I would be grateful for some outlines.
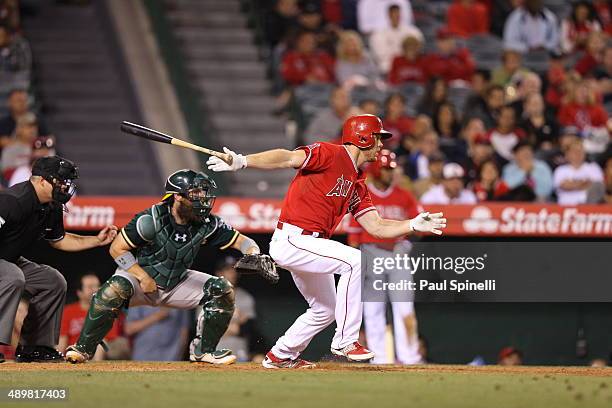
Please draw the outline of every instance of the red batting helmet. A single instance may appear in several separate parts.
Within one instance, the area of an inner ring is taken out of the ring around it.
[[[352,144],[362,149],[372,148],[375,144],[375,136],[380,136],[383,140],[392,137],[391,133],[383,129],[382,121],[377,116],[368,114],[363,114],[350,117],[350,118],[345,121],[342,131],[342,144]]]
[[[382,149],[378,155],[376,162],[371,163],[368,168],[368,172],[375,178],[379,178],[381,173],[381,169],[385,168],[390,169],[395,169],[397,166],[396,158],[396,154],[386,149]]]

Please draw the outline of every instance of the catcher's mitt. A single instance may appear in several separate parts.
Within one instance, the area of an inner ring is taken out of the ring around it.
[[[235,265],[234,267],[240,274],[257,274],[273,284],[276,284],[279,280],[279,276],[276,269],[276,265],[269,255],[261,254],[252,254],[248,255],[244,255]]]

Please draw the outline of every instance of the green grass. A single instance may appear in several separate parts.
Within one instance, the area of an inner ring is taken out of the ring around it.
[[[319,370],[299,371],[225,370],[132,372],[99,372],[88,370],[0,371],[0,387],[4,390],[11,387],[26,388],[65,387],[69,388],[69,400],[63,403],[55,403],[50,406],[135,408],[166,407],[247,407],[251,408],[268,407],[276,408],[285,407],[366,407],[371,408],[394,407],[488,407],[590,407],[612,407],[612,377],[604,377],[556,374],[480,372],[469,371],[451,372],[430,370],[386,371],[329,371]],[[0,402],[0,406],[12,406],[21,407],[50,405],[45,403],[10,403]]]

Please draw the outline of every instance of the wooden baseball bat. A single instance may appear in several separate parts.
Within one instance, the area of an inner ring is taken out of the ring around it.
[[[170,144],[214,156],[219,158],[231,166],[233,159],[231,155],[219,152],[181,140],[161,132],[145,127],[141,125],[125,121],[122,121],[120,128],[122,132],[130,134],[150,140],[158,142]]]

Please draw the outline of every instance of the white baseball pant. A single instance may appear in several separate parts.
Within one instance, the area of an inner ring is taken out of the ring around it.
[[[280,358],[296,359],[313,338],[335,320],[337,325],[331,347],[339,349],[358,340],[359,332],[362,320],[363,306],[361,299],[361,255],[359,250],[332,240],[301,234],[303,229],[285,223],[282,230],[277,228],[270,244],[270,255],[279,266],[290,271],[298,289],[310,306],[278,340],[272,349],[273,354]],[[334,274],[340,274],[337,291],[335,285]]]
[[[377,364],[395,363],[395,359],[402,364],[419,364],[423,362],[418,350],[418,336],[417,321],[413,302],[401,301],[401,296],[392,296],[391,304],[393,319],[393,325],[395,356],[387,356],[385,344],[385,337],[387,321],[386,314],[386,302],[364,302],[364,322],[366,334],[367,347],[376,354],[370,363]],[[401,254],[405,253],[402,247],[394,251],[389,251],[377,247],[371,244],[364,244],[363,248],[378,257],[394,257],[397,253]],[[411,279],[409,272],[405,270],[396,271],[392,270],[384,273],[390,276],[390,281],[395,282],[405,279]]]

